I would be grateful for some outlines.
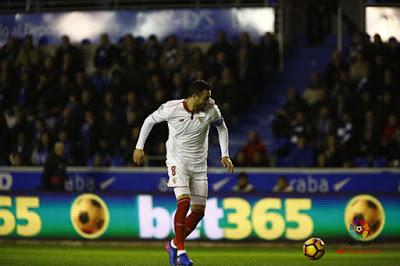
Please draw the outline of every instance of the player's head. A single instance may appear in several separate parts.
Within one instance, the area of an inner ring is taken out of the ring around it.
[[[207,105],[208,102],[211,95],[211,87],[209,83],[203,80],[195,80],[191,85],[189,89],[190,97],[191,99],[192,97],[193,105],[193,111],[196,112],[203,110]]]

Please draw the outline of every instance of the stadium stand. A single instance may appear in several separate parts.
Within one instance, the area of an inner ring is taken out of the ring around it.
[[[221,31],[218,35],[216,42],[209,47],[193,46],[182,43],[173,35],[160,42],[154,35],[145,40],[139,36],[125,35],[115,44],[110,41],[107,34],[101,34],[98,44],[87,44],[86,40],[79,44],[70,43],[68,36],[62,36],[58,47],[40,43],[36,45],[29,34],[22,41],[11,37],[2,47],[0,53],[1,65],[0,108],[2,112],[0,121],[1,126],[0,165],[42,165],[49,154],[54,141],[62,141],[66,148],[66,154],[69,165],[108,166],[131,165],[131,153],[137,139],[141,123],[145,117],[168,99],[185,98],[189,84],[196,79],[208,79],[214,86],[213,96],[219,104],[229,125],[235,124],[237,112],[245,109],[239,98],[245,94],[249,102],[255,101],[259,93],[257,89],[261,84],[266,72],[273,71],[277,66],[276,58],[277,48],[275,37],[269,32],[262,38],[260,46],[252,44],[247,33],[241,33],[237,43],[230,43]],[[163,165],[165,156],[166,125],[159,125],[153,132],[146,150],[149,155],[148,165]],[[269,57],[259,57],[259,53],[269,53]],[[263,66],[259,71],[254,69],[256,64]]]

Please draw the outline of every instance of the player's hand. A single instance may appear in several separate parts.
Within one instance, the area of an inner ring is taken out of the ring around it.
[[[231,160],[228,156],[224,156],[223,158],[222,156],[221,163],[224,167],[228,168],[228,172],[231,173],[233,172],[234,168],[233,164]]]
[[[138,165],[141,165],[143,162],[144,153],[143,149],[135,149],[133,153],[133,162]]]

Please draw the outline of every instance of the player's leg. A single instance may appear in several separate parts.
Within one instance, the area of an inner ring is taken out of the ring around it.
[[[191,200],[191,211],[190,215],[186,218],[185,225],[186,223],[185,234],[185,239],[193,231],[204,216],[205,207],[208,194],[208,183],[206,173],[192,173],[189,185]],[[193,262],[190,260],[186,252],[181,254],[178,251],[177,261],[179,265],[192,265]]]
[[[177,256],[183,253],[186,253],[184,245],[185,233],[185,227],[186,229],[185,221],[190,205],[189,175],[188,174],[183,167],[173,163],[167,163],[169,177],[168,186],[174,189],[175,196],[177,200],[177,207],[176,212],[174,217],[174,221],[175,237],[171,241],[166,244],[167,252],[168,250],[171,265],[176,265]]]
[[[186,233],[185,237],[189,236],[197,226],[204,216],[206,204],[206,202],[208,195],[208,182],[206,173],[196,173],[190,181],[189,185],[191,197],[191,213],[186,218]]]
[[[177,209],[175,214],[174,221],[175,236],[171,242],[171,247],[176,250],[176,259],[177,265],[192,265],[193,263],[187,255],[184,242],[186,234],[186,217],[190,207],[190,191],[188,187],[177,187],[173,189],[177,199]]]
[[[191,211],[190,214],[186,218],[185,225],[186,223],[185,234],[185,238],[187,238],[195,229],[204,216],[205,210],[205,205],[193,205],[192,203],[191,207]]]
[[[190,173],[189,187],[190,195],[192,206],[192,211],[190,215],[186,217],[185,224],[185,238],[195,229],[200,220],[204,217],[204,213],[208,191],[208,185],[206,172],[197,173],[195,172],[189,171]],[[191,265],[194,263],[189,258],[186,252],[186,250],[182,251],[178,250],[177,255],[177,261],[178,265]]]
[[[181,251],[185,250],[184,242],[186,229],[186,217],[190,207],[190,192],[188,187],[179,187],[174,189],[177,200],[177,207],[174,219],[175,236],[173,240],[173,244],[178,250],[178,254],[180,250]]]

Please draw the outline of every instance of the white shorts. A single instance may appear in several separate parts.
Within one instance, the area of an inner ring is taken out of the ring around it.
[[[191,205],[201,205],[205,206],[208,195],[208,180],[206,171],[200,171],[198,172],[190,170],[177,164],[171,163],[167,163],[169,180],[167,184],[169,187],[174,188],[174,192],[177,199],[179,199],[183,195],[189,195],[191,199]]]

